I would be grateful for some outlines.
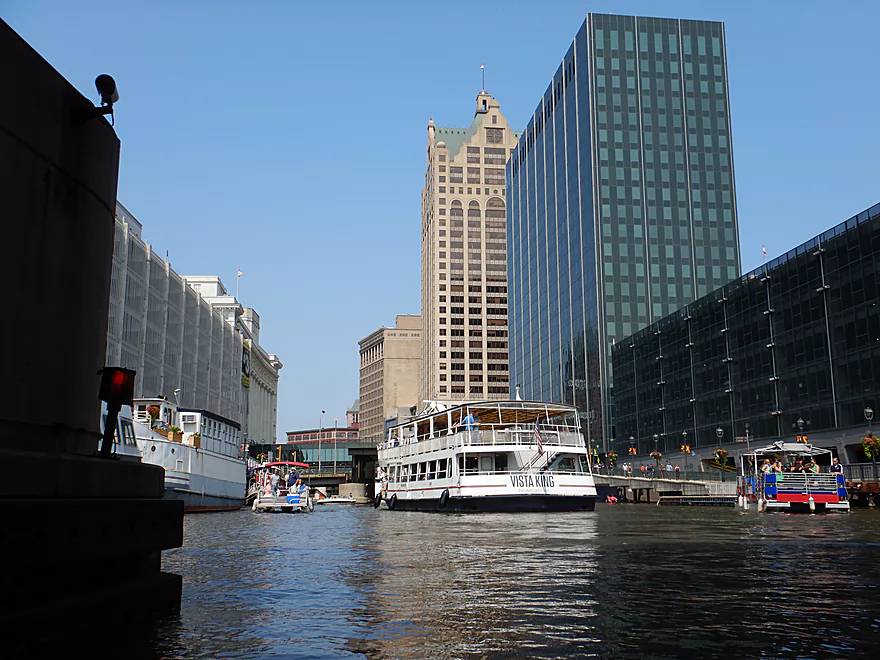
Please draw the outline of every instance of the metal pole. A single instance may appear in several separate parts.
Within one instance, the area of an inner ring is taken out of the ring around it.
[[[333,462],[334,468],[333,470],[334,476],[337,472],[337,436],[338,418],[334,420],[334,457]]]
[[[107,403],[107,414],[100,452],[100,457],[106,459],[111,458],[112,452],[112,448],[116,431],[118,419],[118,415],[121,409],[121,404],[115,403]]]
[[[321,455],[322,449],[322,429],[323,431],[322,422],[323,414],[325,414],[326,410],[321,410],[321,414],[319,416],[319,432],[318,443],[319,447],[318,460],[318,472],[320,473],[322,469],[322,459]]]

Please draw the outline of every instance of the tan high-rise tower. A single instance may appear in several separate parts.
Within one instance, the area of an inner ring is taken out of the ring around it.
[[[505,181],[505,165],[521,133],[512,131],[500,110],[500,104],[484,90],[477,96],[474,120],[469,128],[441,128],[428,121],[427,169],[422,197],[422,358],[421,399],[427,400],[463,401],[508,399],[510,394],[508,347],[507,263]]]

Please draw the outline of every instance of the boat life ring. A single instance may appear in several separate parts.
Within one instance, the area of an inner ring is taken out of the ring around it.
[[[380,507],[382,500],[382,494],[380,493],[375,496],[373,504],[375,509],[377,509]]]
[[[396,493],[391,495],[391,497],[388,502],[388,506],[390,510],[394,510],[396,506],[397,502],[397,497]]]
[[[439,501],[439,509],[443,510],[447,506],[450,494],[448,489],[444,489],[440,496]]]

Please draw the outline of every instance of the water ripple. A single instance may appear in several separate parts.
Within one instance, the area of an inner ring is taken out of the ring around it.
[[[880,515],[871,510],[836,516],[756,515],[716,509],[680,509],[633,505],[601,508],[596,513],[439,515],[332,506],[311,515],[254,515],[250,511],[186,517],[184,548],[164,554],[164,570],[184,575],[184,603],[180,618],[161,627],[153,643],[153,658],[308,658],[363,657],[371,659],[546,658],[811,658],[866,657],[880,639],[880,574]]]

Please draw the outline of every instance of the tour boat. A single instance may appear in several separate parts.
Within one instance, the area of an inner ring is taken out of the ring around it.
[[[758,512],[778,511],[811,513],[816,512],[849,511],[850,507],[843,473],[821,472],[761,472],[765,458],[774,463],[781,460],[785,468],[793,461],[808,459],[828,458],[829,464],[831,451],[807,444],[779,441],[771,445],[745,453],[741,458],[738,488],[739,503],[745,510],[754,503]]]
[[[389,428],[384,442],[379,444],[375,507],[385,503],[390,510],[463,512],[482,511],[594,511],[597,494],[576,408],[567,405],[522,401],[465,403],[448,409],[442,404],[434,404],[418,417]]]

